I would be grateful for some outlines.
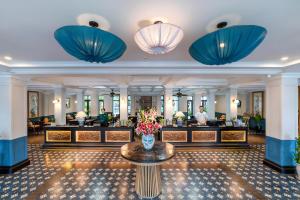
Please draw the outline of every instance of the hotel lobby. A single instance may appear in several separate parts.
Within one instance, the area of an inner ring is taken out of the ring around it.
[[[152,1],[117,0],[113,1],[102,0],[46,1],[29,0],[22,2],[14,0],[3,0],[0,15],[0,122],[0,199],[56,200],[60,199],[103,199],[107,200],[144,199],[194,199],[289,199],[293,200],[300,199],[300,140],[299,136],[300,74],[299,1],[294,0],[286,1],[275,0],[259,1],[178,0]]]

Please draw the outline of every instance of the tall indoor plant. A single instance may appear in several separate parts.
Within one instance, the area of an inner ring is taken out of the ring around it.
[[[158,133],[158,132],[161,127],[161,125],[156,121],[157,113],[155,109],[150,109],[146,111],[143,111],[145,110],[140,111],[140,118],[137,125],[136,132],[137,136],[142,136],[142,143],[145,149],[148,150],[152,149],[153,146],[155,142],[155,139],[154,134]]]
[[[296,140],[296,144],[295,155],[296,169],[298,176],[299,179],[300,177],[300,138],[299,136]]]

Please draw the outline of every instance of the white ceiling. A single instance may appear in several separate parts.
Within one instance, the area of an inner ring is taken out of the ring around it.
[[[53,76],[49,75],[47,76],[28,76],[27,79],[30,90],[51,91],[56,87],[62,85],[68,88],[69,93],[71,94],[81,91],[97,91],[102,94],[109,94],[112,88],[113,90],[118,93],[120,87],[128,87],[129,94],[136,95],[147,95],[145,96],[163,94],[165,86],[173,89],[173,93],[176,94],[180,88],[183,93],[191,95],[198,91],[208,91],[211,89],[217,89],[220,94],[223,90],[229,87],[235,87],[239,88],[239,91],[247,91],[264,90],[265,82],[268,78],[263,75],[257,75],[253,76],[249,75],[241,75],[237,76],[231,75],[191,75],[187,77],[179,75],[160,76],[146,75],[141,76],[115,75],[91,75],[87,76],[73,75],[67,75]]]
[[[110,31],[120,37],[126,42],[128,48],[120,62],[151,61],[180,61],[189,62],[193,61],[188,52],[188,48],[194,40],[206,34],[206,28],[210,22],[223,16],[236,16],[240,18],[239,24],[253,24],[265,27],[269,31],[265,40],[250,56],[242,60],[243,64],[248,62],[254,65],[267,64],[282,64],[281,56],[289,56],[287,63],[300,59],[300,39],[299,34],[300,0],[229,0],[225,1],[219,0],[140,0],[74,0],[70,1],[54,0],[28,0],[24,1],[16,0],[1,0],[0,25],[0,60],[5,62],[9,66],[23,66],[35,63],[42,66],[51,63],[63,66],[71,62],[81,63],[64,52],[54,39],[53,32],[60,26],[76,24],[76,17],[83,13],[93,13],[105,17],[109,22],[111,27]],[[157,17],[161,17],[169,22],[180,26],[184,31],[184,38],[177,48],[172,52],[165,55],[154,56],[142,52],[135,43],[133,38],[135,33],[146,20],[152,20]],[[13,61],[6,61],[1,58],[7,55],[13,57]]]

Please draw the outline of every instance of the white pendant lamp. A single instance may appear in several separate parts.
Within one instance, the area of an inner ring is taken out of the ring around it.
[[[183,35],[183,30],[179,27],[175,25],[167,23],[163,23],[160,21],[158,21],[153,24],[143,28],[138,31],[135,35],[134,39],[138,46],[144,51],[150,54],[164,54],[169,52],[175,49],[176,47],[182,39],[184,34]]]

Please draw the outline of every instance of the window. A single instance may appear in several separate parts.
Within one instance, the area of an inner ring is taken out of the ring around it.
[[[98,103],[99,107],[98,105],[99,109],[98,114],[101,114],[101,111],[104,107],[104,96],[99,96],[99,102]]]
[[[188,119],[192,118],[190,117],[193,116],[193,97],[192,96],[188,96],[187,99],[187,109]]]
[[[91,101],[91,96],[89,95],[85,95],[84,98],[84,112],[88,115],[90,115]]]
[[[161,111],[161,115],[164,116],[164,97],[162,94],[161,99],[161,109],[160,107]]]
[[[131,96],[128,96],[128,115],[132,114],[131,113]]]
[[[207,97],[206,96],[202,96],[201,99],[201,106],[205,107],[203,108],[206,109],[207,107]]]
[[[112,102],[113,100],[112,104],[112,108],[113,114],[115,116],[120,114],[120,97],[119,95],[115,95],[114,97],[113,95]]]
[[[177,113],[179,110],[179,97],[177,96],[173,96],[173,114]]]

